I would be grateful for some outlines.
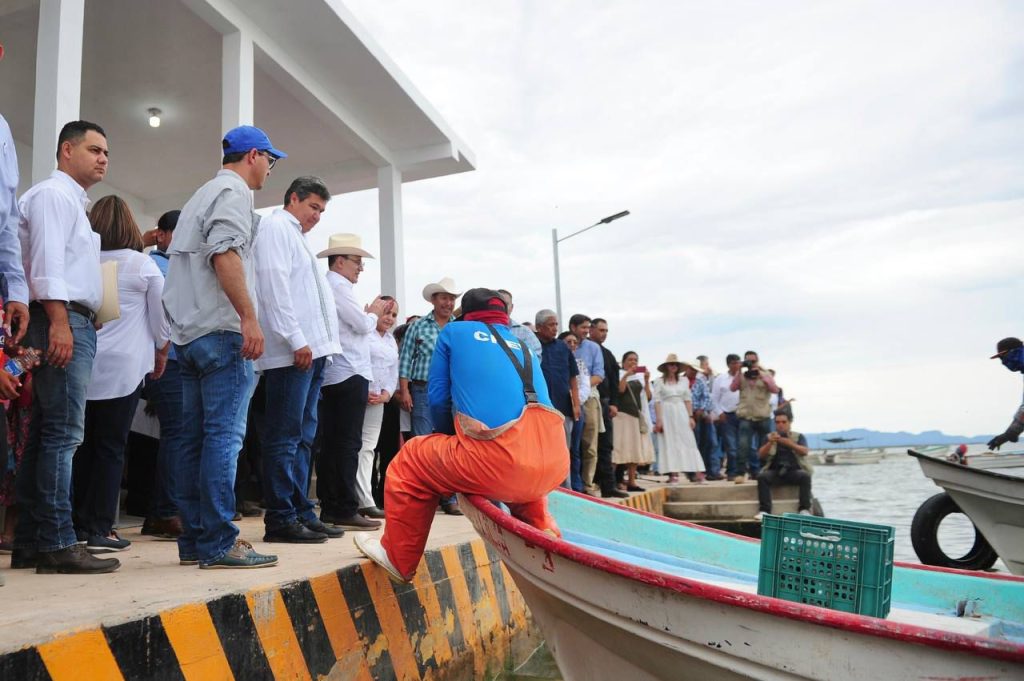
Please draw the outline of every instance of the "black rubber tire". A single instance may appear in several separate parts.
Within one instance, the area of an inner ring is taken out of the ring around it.
[[[968,570],[985,570],[992,567],[999,556],[972,522],[976,537],[972,548],[965,554],[958,558],[949,557],[941,548],[937,535],[939,527],[944,519],[952,513],[964,513],[948,493],[943,492],[935,495],[925,501],[916,512],[911,525],[911,538],[913,547],[922,564]]]

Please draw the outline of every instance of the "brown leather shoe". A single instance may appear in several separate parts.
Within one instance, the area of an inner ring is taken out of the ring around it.
[[[147,518],[142,526],[141,534],[155,537],[156,539],[169,540],[175,540],[182,534],[183,530],[180,519],[176,516],[169,518]]]
[[[371,507],[360,508],[358,512],[365,517],[373,519],[385,519],[385,514],[381,509],[375,506],[369,506]]]
[[[64,549],[53,552],[38,552],[37,566],[36,570],[37,574],[99,574],[112,572],[118,569],[121,565],[119,560],[115,558],[104,559],[98,558],[89,553],[84,545],[75,544]]]

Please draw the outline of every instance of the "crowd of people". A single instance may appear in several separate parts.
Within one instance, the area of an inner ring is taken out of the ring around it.
[[[669,355],[655,380],[631,350],[618,358],[606,347],[608,320],[575,313],[563,334],[555,312],[541,309],[531,324],[514,322],[512,293],[486,290],[457,308],[461,292],[448,276],[425,286],[421,295],[432,310],[398,325],[399,301],[382,294],[363,305],[355,289],[371,255],[355,233],[331,234],[326,249],[314,255],[306,238],[332,199],[321,179],[302,175],[291,182],[279,208],[261,218],[253,211],[253,196],[286,153],[274,147],[265,132],[249,125],[233,128],[222,139],[222,168],[179,209],[162,214],[155,228],[142,232],[126,200],[108,195],[90,205],[86,191],[104,179],[110,161],[106,134],[99,125],[81,120],[66,124],[58,136],[56,171],[17,198],[17,163],[9,127],[0,116],[0,272],[5,316],[5,369],[0,375],[7,431],[0,500],[6,507],[2,549],[12,552],[12,568],[48,573],[97,574],[119,569],[118,558],[102,556],[131,548],[116,528],[126,449],[141,412],[156,414],[160,442],[149,478],[143,535],[177,542],[179,563],[207,569],[267,567],[278,561],[239,537],[239,515],[263,515],[265,543],[321,544],[349,530],[369,534],[385,526],[384,544],[395,546],[403,577],[423,547],[391,527],[415,526],[421,539],[427,498],[447,514],[461,514],[455,494],[480,480],[456,481],[429,468],[455,441],[428,440],[420,436],[462,438],[477,418],[485,424],[539,401],[544,410],[519,424],[543,442],[551,414],[560,414],[565,461],[548,461],[544,479],[557,472],[568,489],[618,498],[639,490],[637,471],[652,464],[671,481],[729,478],[739,481],[759,468],[758,450],[773,436],[772,412],[792,415],[769,371],[761,370],[756,353],[727,357],[728,373],[716,376],[705,356],[692,363]],[[518,397],[500,406],[479,404],[480,372],[464,359],[482,335],[514,361],[493,369],[506,382],[522,381]],[[542,527],[551,525],[545,510],[524,497],[515,507]],[[483,454],[478,439],[460,439],[457,448],[464,461]],[[446,331],[455,320],[476,322],[473,333]],[[372,558],[380,545],[360,546]],[[406,510],[394,517],[388,500]]]

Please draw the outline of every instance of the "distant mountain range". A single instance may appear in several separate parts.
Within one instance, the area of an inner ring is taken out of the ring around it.
[[[883,432],[866,429],[850,429],[836,432],[818,433],[804,433],[810,448],[814,449],[829,448],[893,447],[900,446],[918,446],[944,444],[960,444],[985,443],[993,436],[989,435],[963,436],[959,435],[947,435],[938,430],[926,431],[919,433],[901,432]],[[824,440],[835,438],[849,439],[852,441],[840,443],[831,443]]]

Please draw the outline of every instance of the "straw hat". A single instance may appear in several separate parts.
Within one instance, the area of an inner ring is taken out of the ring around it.
[[[370,253],[361,248],[361,238],[358,234],[344,233],[332,234],[329,239],[328,248],[317,254],[318,259],[334,255],[349,255],[360,256],[366,258],[375,258]]]
[[[657,367],[658,371],[662,373],[665,373],[668,364],[677,364],[682,370],[682,366],[685,362],[680,361],[675,353],[668,353],[666,360]]]
[[[688,366],[695,369],[699,369],[699,362],[693,361],[695,362],[680,360],[675,353],[669,353],[665,361],[658,366],[657,368],[660,373],[665,373],[668,364],[676,364],[682,370],[683,368]]]
[[[437,293],[445,293],[453,295],[457,297],[462,294],[456,291],[456,285],[453,279],[449,277],[444,277],[439,282],[427,284],[422,291],[423,298],[428,302],[432,302],[432,296]]]

